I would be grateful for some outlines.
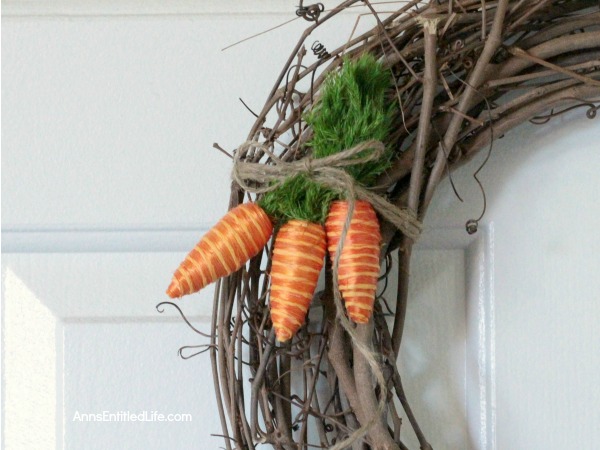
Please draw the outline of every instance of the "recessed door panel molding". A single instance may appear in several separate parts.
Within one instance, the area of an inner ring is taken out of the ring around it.
[[[220,432],[218,417],[210,413],[216,406],[212,388],[210,363],[207,354],[185,361],[179,357],[178,350],[185,345],[184,356],[203,348],[210,341],[186,326],[176,310],[166,304],[162,315],[154,308],[157,303],[168,299],[163,293],[171,275],[166,268],[182,258],[182,253],[89,253],[3,254],[2,284],[3,324],[3,369],[2,386],[3,448],[103,449],[120,447],[168,448],[177,435],[177,448],[191,448],[194,442],[204,442],[211,448],[216,448],[220,442],[210,434]],[[200,331],[209,332],[212,298],[210,288],[179,303],[188,318]],[[36,433],[30,433],[32,420],[36,425]]]
[[[5,320],[11,323],[5,330],[4,343],[8,350],[4,363],[8,370],[4,381],[6,413],[15,408],[14,398],[34,396],[42,384],[55,387],[48,391],[49,400],[39,408],[47,410],[47,438],[59,448],[107,448],[115,445],[117,437],[132,446],[143,445],[147,448],[161,448],[160,432],[182,431],[181,444],[213,439],[210,434],[221,432],[217,417],[200,406],[215,403],[208,354],[183,362],[176,353],[181,346],[206,344],[208,340],[196,334],[184,324],[176,310],[167,305],[161,316],[154,306],[166,297],[163,292],[173,270],[184,256],[186,251],[132,252],[118,248],[120,237],[109,251],[59,252],[60,246],[49,252],[4,253],[3,258]],[[431,230],[415,254],[414,269],[417,275],[411,285],[409,314],[401,365],[407,391],[424,428],[434,430],[433,442],[446,442],[449,448],[491,449],[487,432],[493,428],[488,410],[490,389],[489,356],[489,291],[480,282],[486,279],[489,266],[489,244],[483,244],[485,231],[467,247],[457,248],[451,241],[457,230]],[[75,419],[82,414],[126,411],[186,412],[192,414],[196,424],[147,424],[82,422]],[[31,328],[45,339],[44,361],[36,363],[46,378],[25,385],[18,383],[28,359],[14,347]],[[185,313],[201,331],[209,331],[213,287],[209,287],[199,293],[178,301]],[[10,419],[5,425],[8,435],[18,440],[19,421]],[[48,320],[29,315],[23,299],[33,303]],[[173,241],[167,239],[157,247],[165,251]],[[142,443],[139,437],[142,430],[149,438]],[[427,244],[433,236],[437,247]],[[387,298],[394,299],[394,292],[391,288]]]
[[[208,228],[187,228],[183,227],[167,229],[155,227],[120,229],[94,229],[32,227],[28,228],[6,228],[2,230],[2,253],[29,253],[33,254],[46,253],[132,253],[137,252],[141,253],[187,251],[193,247],[206,232]]]
[[[473,450],[496,450],[496,357],[495,353],[496,339],[494,277],[494,228],[492,223],[480,229],[478,237],[465,249],[466,292],[465,299],[466,304],[467,342],[466,390],[467,394],[467,422],[469,427],[470,445]]]

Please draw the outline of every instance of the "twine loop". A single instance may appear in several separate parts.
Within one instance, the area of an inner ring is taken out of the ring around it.
[[[232,176],[241,188],[251,193],[264,193],[274,190],[284,183],[286,179],[298,175],[305,175],[312,180],[346,196],[347,200],[353,204],[356,199],[368,201],[379,214],[394,225],[409,238],[416,240],[422,231],[422,224],[411,210],[400,208],[392,204],[385,199],[357,183],[350,174],[344,170],[345,167],[362,164],[379,159],[384,155],[385,147],[381,141],[369,140],[330,156],[319,158],[306,157],[295,161],[284,161],[267,148],[266,144],[253,141],[247,141],[240,146],[235,154]],[[263,164],[244,162],[241,158],[249,148],[258,148],[270,157],[274,164]]]

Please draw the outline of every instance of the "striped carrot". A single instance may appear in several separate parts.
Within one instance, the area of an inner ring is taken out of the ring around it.
[[[372,312],[380,269],[379,262],[379,257],[381,236],[377,217],[370,203],[363,201],[356,201],[353,215],[339,260],[338,274],[339,286],[350,319],[357,323],[367,323]],[[340,237],[347,217],[348,203],[344,201],[334,201],[331,206],[325,225],[327,237],[327,244],[331,260],[334,261]]]
[[[244,203],[230,210],[213,228],[209,230],[189,253],[174,274],[172,281],[166,292],[172,298],[194,293],[221,277],[228,275],[239,269],[265,246],[273,231],[272,223],[261,207],[253,203]]]
[[[289,340],[303,324],[318,281],[319,275],[324,263],[324,258],[326,250],[325,231],[322,225],[307,221],[294,219],[283,225],[277,234],[272,258],[270,303],[271,317],[277,338],[281,343]]]

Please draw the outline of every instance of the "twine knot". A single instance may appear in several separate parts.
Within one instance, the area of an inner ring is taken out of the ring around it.
[[[304,173],[310,177],[312,175],[313,171],[313,163],[312,165],[313,158],[308,157],[301,160],[303,163],[304,169]]]
[[[384,155],[385,147],[381,141],[369,140],[335,154],[321,158],[306,157],[296,161],[284,161],[274,154],[265,144],[254,141],[247,141],[240,146],[234,156],[234,162],[232,176],[241,188],[251,193],[263,193],[271,191],[277,188],[289,178],[301,174],[305,175],[314,181],[346,196],[347,201],[353,206],[355,199],[368,201],[380,215],[393,224],[402,232],[411,239],[416,240],[422,231],[422,224],[411,210],[399,208],[380,196],[360,185],[353,178],[344,168],[349,166],[362,164],[379,159]],[[272,165],[245,162],[241,159],[249,148],[260,149],[272,159]]]

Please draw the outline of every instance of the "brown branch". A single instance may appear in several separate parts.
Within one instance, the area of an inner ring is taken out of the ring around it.
[[[544,71],[538,71],[533,73],[500,79],[490,80],[483,85],[483,88],[488,89],[511,84],[518,84],[527,81],[534,80],[556,75],[557,70],[548,70]],[[597,59],[593,60],[589,60],[585,62],[565,67],[560,69],[568,71],[567,76],[571,76],[570,72],[583,69],[591,69],[596,67],[600,67],[600,60]]]
[[[508,0],[499,0],[497,6],[491,31],[485,45],[482,53],[479,57],[476,64],[467,81],[467,87],[462,95],[457,109],[462,112],[466,113],[468,105],[475,94],[477,89],[483,82],[487,66],[495,52],[502,42],[502,32],[504,19],[508,5]],[[440,144],[435,163],[428,182],[423,203],[423,209],[426,210],[433,196],[434,191],[442,177],[446,164],[446,155],[444,149],[452,149],[456,141],[463,119],[459,115],[454,115],[444,137],[443,143]]]
[[[425,47],[425,66],[423,80],[423,95],[416,141],[415,157],[412,166],[408,198],[408,208],[416,214],[419,214],[419,201],[423,177],[423,171],[430,130],[430,120],[432,113],[436,87],[437,67],[436,59],[437,37],[437,18],[423,18],[423,24]],[[408,276],[410,265],[412,242],[409,238],[403,238],[403,248],[400,254],[401,261],[399,266],[404,273],[399,273],[398,284],[398,291],[395,316],[392,334],[392,346],[394,353],[397,357],[405,322],[408,293]]]
[[[372,13],[376,20],[380,28],[381,33],[383,34],[390,45],[390,47],[394,52],[397,56],[399,60],[403,63],[405,67],[411,74],[414,78],[419,79],[418,75],[414,71],[411,67],[406,60],[398,50],[396,46],[390,37],[384,25],[380,19],[379,16],[370,3],[369,0],[363,0]]]
[[[359,404],[357,403],[358,399],[355,380],[350,367],[347,362],[346,349],[344,342],[344,331],[340,324],[336,322],[333,326],[330,338],[330,342],[328,358],[336,373],[341,387],[347,398],[350,403],[350,406],[356,414],[362,423],[365,416]]]
[[[273,343],[275,338],[275,333],[273,329],[269,335],[269,337],[265,349],[261,356],[261,362],[252,382],[251,395],[251,428],[252,436],[254,437],[258,436],[259,427],[258,426],[258,404],[259,392],[263,386],[262,382],[265,375],[268,364],[270,360],[271,353],[274,347]]]
[[[545,42],[534,47],[528,49],[528,54],[546,60],[551,58],[574,50],[581,51],[600,47],[600,31],[596,32],[588,32],[571,35],[562,36]],[[533,61],[517,57],[512,57],[494,69],[494,76],[489,79],[500,79],[509,77],[520,73],[527,68],[535,64]]]
[[[507,27],[507,31],[511,31],[526,21],[526,20],[540,9],[548,5],[552,0],[541,0],[536,4],[532,6],[530,4],[527,11],[522,14],[518,19],[513,22]]]
[[[557,24],[551,23],[552,24],[529,37],[518,42],[518,44],[521,48],[528,49],[555,38],[566,35],[576,30],[584,29],[593,26],[598,26],[600,23],[600,12],[595,12],[582,16],[576,16],[562,21]]]
[[[404,328],[408,299],[410,264],[412,253],[413,242],[406,237],[402,236],[398,252],[398,269],[397,276],[398,280],[397,285],[396,310],[391,340],[392,349],[397,360],[402,339]]]
[[[311,406],[316,410],[320,411],[318,395],[316,393],[318,376],[323,358],[325,353],[325,339],[322,339],[314,371],[309,367],[305,367],[307,392],[305,396],[306,400],[303,409],[303,413],[307,414]],[[329,442],[323,425],[323,421],[317,419],[315,426],[316,426],[319,436],[321,444],[327,449],[329,446]],[[303,439],[307,432],[308,426],[308,422],[306,419],[302,424],[301,435]],[[307,347],[305,354],[305,361],[309,359],[311,354],[310,347]]]
[[[423,94],[417,134],[415,155],[411,177],[408,202],[408,206],[413,212],[418,213],[418,208],[419,198],[421,191],[421,177],[424,165],[424,159],[430,134],[430,119],[432,114],[434,97],[436,93],[437,77],[437,64],[436,60],[437,38],[437,26],[438,18],[423,17],[422,22],[424,34],[425,50],[424,56],[425,64],[424,75],[422,79],[423,85]]]
[[[580,98],[584,99],[600,97],[600,88],[590,85],[578,85],[561,90],[550,95],[546,95],[509,115],[493,123],[494,136],[499,136],[511,129],[544,112],[550,109],[572,104],[577,101],[572,98]],[[489,144],[491,135],[489,126],[484,129],[463,143],[463,158],[456,165],[456,167],[471,159],[480,149],[485,147]]]
[[[284,352],[278,359],[279,363],[279,367],[278,369],[274,363],[272,373],[277,376],[278,382],[274,383],[280,395],[285,398],[290,398],[291,394],[291,375],[290,371],[291,365],[291,360],[289,355]],[[276,408],[276,415],[278,422],[278,428],[282,433],[291,443],[293,440],[291,432],[292,423],[291,414],[291,404],[286,402],[282,402],[281,398],[277,398],[275,402]]]
[[[222,391],[220,387],[218,366],[217,363],[217,345],[216,341],[217,335],[217,321],[218,315],[213,313],[211,320],[210,355],[213,379],[217,403],[217,407],[221,423],[226,449],[231,450],[231,446],[227,424],[223,407]],[[216,312],[218,309],[218,304],[221,280],[220,279],[217,283],[213,300],[213,311]]]
[[[229,320],[230,316],[227,313],[228,307],[231,297],[230,292],[233,290],[229,288],[235,279],[235,275],[222,281],[221,285],[222,291],[221,299],[218,311],[218,327],[217,331],[218,339],[218,348],[224,349],[228,347],[229,333]],[[232,406],[232,398],[234,393],[230,390],[230,386],[227,356],[225,351],[220,351],[218,354],[220,381],[222,386],[228,386],[227,390],[223,391],[224,397],[224,403],[231,423],[237,423],[231,418],[235,417],[236,411]],[[239,429],[232,426],[234,434],[233,438],[237,443],[240,440]]]
[[[510,112],[524,107],[533,100],[541,98],[553,92],[572,86],[580,84],[577,80],[571,79],[567,79],[544,85],[533,89],[528,90],[523,94],[495,108],[491,112],[492,120],[495,120]],[[599,77],[600,72],[597,72],[591,76]],[[482,118],[488,113],[482,112],[481,116]],[[474,130],[466,130],[467,133],[474,131]]]
[[[336,318],[336,310],[333,297],[333,284],[331,263],[328,260],[325,271],[325,289],[321,297],[324,309],[324,314],[329,332],[329,348],[327,354],[327,358],[337,377],[341,393],[343,393],[348,401],[350,407],[361,423],[365,423],[365,416],[358,398],[355,380],[349,362],[349,349],[345,342],[345,331],[339,322]],[[355,430],[359,425],[350,415],[349,418]],[[361,444],[357,441],[356,446]]]
[[[375,449],[399,450],[399,448],[390,435],[384,422],[378,411],[378,403],[373,385],[373,377],[372,370],[363,353],[355,346],[353,346],[354,353],[354,375],[356,382],[356,388],[357,398],[361,405],[362,411],[362,418],[361,423],[363,426],[368,422],[373,421],[368,431],[370,437]],[[367,324],[358,324],[355,330],[358,342],[370,348],[373,335],[373,319]]]
[[[592,79],[586,76],[565,68],[556,65],[530,54],[524,50],[517,47],[510,48],[508,52],[516,56],[548,68],[558,73],[566,75],[570,77],[591,85],[600,86],[600,82]]]

